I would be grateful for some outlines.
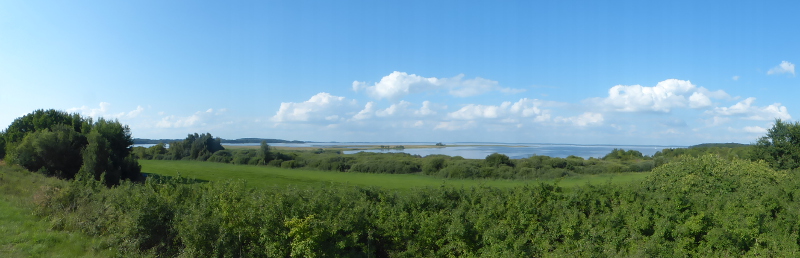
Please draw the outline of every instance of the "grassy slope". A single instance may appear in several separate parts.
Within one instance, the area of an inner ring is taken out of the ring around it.
[[[4,165],[0,165],[0,257],[110,257],[115,255],[115,251],[103,245],[101,239],[90,237],[77,232],[55,231],[50,229],[50,223],[43,219],[37,217],[32,214],[33,204],[33,195],[44,185],[63,185],[63,181],[46,177]]]
[[[272,167],[226,164],[210,162],[140,160],[143,172],[169,176],[181,176],[203,180],[216,181],[232,179],[236,180],[241,179],[246,181],[249,186],[262,187],[287,185],[306,186],[318,186],[330,184],[336,184],[366,186],[375,186],[390,189],[408,189],[416,187],[461,186],[479,186],[510,187],[543,182],[534,180],[523,181],[519,180],[497,180],[443,179],[423,175],[409,174],[384,174],[350,173],[296,169],[285,169]],[[609,182],[621,184],[628,183],[642,179],[650,173],[620,173],[622,174],[589,176],[562,179],[557,181],[559,185],[565,187],[588,184],[601,184]]]

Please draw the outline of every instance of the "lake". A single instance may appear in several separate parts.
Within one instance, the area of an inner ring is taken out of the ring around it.
[[[614,149],[636,150],[645,155],[651,156],[665,148],[684,148],[688,146],[625,145],[595,145],[561,144],[514,143],[458,142],[456,143],[446,143],[446,148],[420,148],[397,150],[397,149],[344,151],[343,154],[353,154],[361,151],[381,153],[406,153],[423,156],[438,154],[453,156],[459,156],[469,159],[482,159],[493,153],[501,153],[515,159],[526,158],[535,155],[541,155],[564,158],[571,155],[582,157],[587,159],[591,157],[601,158]],[[376,146],[385,145],[393,146],[402,145],[408,146],[413,145],[435,145],[431,142],[335,142],[329,143],[313,142],[305,143],[271,143],[270,146],[300,147],[313,147],[324,148],[334,146],[361,145],[372,145]],[[259,146],[259,143],[244,143],[242,144],[222,144],[237,146]],[[137,146],[149,147],[153,144],[142,144]],[[351,148],[360,148],[354,146]]]
[[[645,155],[653,156],[656,152],[666,148],[683,148],[686,146],[644,146],[628,145],[624,146],[618,145],[579,145],[557,144],[510,144],[506,145],[457,146],[441,148],[428,148],[393,150],[365,150],[365,152],[400,152],[423,156],[437,154],[441,154],[451,156],[459,156],[470,159],[482,159],[491,154],[496,153],[504,154],[514,159],[527,158],[534,155],[540,155],[564,158],[571,155],[582,157],[587,159],[591,157],[601,158],[616,148],[628,150],[635,150],[639,151]],[[360,152],[358,151],[344,151],[345,155]]]

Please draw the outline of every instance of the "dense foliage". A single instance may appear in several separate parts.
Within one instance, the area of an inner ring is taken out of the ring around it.
[[[773,126],[768,131],[766,135],[758,139],[754,147],[753,154],[753,159],[756,160],[760,159],[764,160],[776,169],[794,169],[800,167],[800,122],[789,123],[778,119]]]
[[[103,180],[109,185],[116,185],[122,180],[141,180],[140,167],[131,153],[132,140],[129,128],[116,121],[111,121],[100,118],[95,122],[90,118],[84,118],[77,114],[73,114],[52,110],[38,110],[17,119],[0,135],[4,146],[4,157],[7,162],[20,165],[31,171],[36,171],[61,178],[74,178],[80,171],[84,171],[98,180]]]
[[[107,237],[128,253],[150,252],[165,256],[202,257],[343,257],[497,256],[506,257],[576,256],[586,257],[629,256],[739,256],[743,255],[792,256],[799,252],[800,204],[793,197],[800,194],[796,175],[773,170],[765,163],[736,159],[728,160],[709,155],[696,158],[683,158],[655,169],[646,181],[627,186],[590,185],[567,189],[545,184],[505,189],[483,187],[475,188],[423,188],[401,193],[378,189],[340,186],[306,189],[276,187],[264,189],[249,188],[244,181],[195,183],[188,179],[152,177],[144,184],[125,184],[109,190],[93,180],[76,180],[63,189],[47,189],[38,203],[38,214],[50,217],[56,228],[74,230]]]

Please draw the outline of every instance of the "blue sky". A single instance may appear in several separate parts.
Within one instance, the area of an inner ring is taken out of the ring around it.
[[[432,141],[687,145],[708,142],[754,142],[778,118],[794,121],[800,112],[795,64],[800,62],[797,3],[790,1],[627,1],[339,1],[258,1],[229,4],[193,1],[2,1],[0,7],[0,124],[6,126],[18,117],[37,109],[57,109],[115,119],[129,125],[135,138],[183,138],[187,133],[206,132],[225,138],[256,137],[319,141]]]

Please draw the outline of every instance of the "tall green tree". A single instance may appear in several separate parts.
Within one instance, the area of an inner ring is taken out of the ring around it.
[[[272,156],[270,152],[270,148],[266,141],[262,141],[260,145],[259,151],[258,154],[260,159],[262,159],[263,164],[267,164],[268,162],[272,160]]]
[[[751,158],[755,160],[760,159],[764,160],[774,168],[779,169],[792,169],[800,167],[800,122],[793,123],[787,122],[777,118],[772,128],[768,129],[767,134],[759,139],[753,147]]]

